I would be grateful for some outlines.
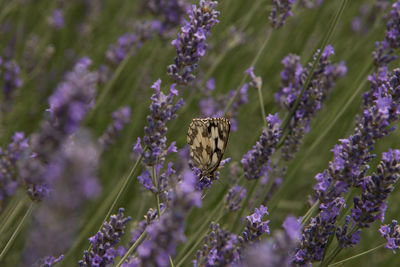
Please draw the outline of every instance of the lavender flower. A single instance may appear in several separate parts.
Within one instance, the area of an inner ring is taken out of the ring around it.
[[[266,240],[266,242],[256,243],[248,247],[243,253],[243,261],[237,266],[249,266],[260,267],[264,266],[268,267],[279,266],[283,266],[288,267],[293,265],[291,264],[294,250],[300,239],[301,230],[301,226],[296,218],[289,216],[284,220],[283,226],[286,232],[276,231],[273,237]]]
[[[134,244],[145,231],[147,226],[154,222],[159,217],[157,213],[157,210],[155,209],[150,208],[144,217],[144,220],[142,220],[137,224],[137,228],[133,231],[131,235],[131,239],[130,243],[133,244]],[[165,208],[165,206],[163,203],[161,206],[161,211],[162,213]]]
[[[185,240],[184,231],[185,218],[189,210],[195,206],[199,207],[201,204],[201,194],[195,188],[196,179],[192,173],[189,171],[183,174],[183,179],[171,193],[168,205],[167,210],[159,220],[147,226],[146,231],[148,238],[137,248],[137,258],[132,257],[122,266],[135,266],[136,264],[139,266],[169,266],[169,256],[173,257],[175,253],[177,245]]]
[[[210,188],[213,182],[214,181],[219,179],[219,171],[216,171],[211,174],[206,175],[205,176],[201,170],[194,166],[194,164],[190,160],[189,165],[190,169],[192,170],[194,174],[197,178],[196,189],[200,191],[204,190],[206,188]],[[232,159],[229,158],[220,161],[219,167],[222,167]]]
[[[5,101],[10,101],[11,98],[14,91],[22,86],[23,82],[20,76],[20,68],[16,61],[12,60],[5,61],[3,62],[0,56],[0,74],[1,82],[0,84],[2,84]]]
[[[243,165],[244,173],[245,178],[250,180],[259,178],[263,175],[267,168],[269,164],[269,159],[274,152],[275,151],[275,147],[279,140],[281,136],[281,131],[280,127],[281,121],[277,114],[273,115],[269,114],[266,119],[268,123],[267,127],[268,128],[264,129],[259,141],[254,145],[252,149],[247,152],[243,157],[241,161]]]
[[[293,5],[296,1],[297,0],[273,0],[273,5],[272,10],[269,17],[269,20],[273,28],[278,29],[282,27],[285,23],[285,22],[288,17],[293,15],[291,10]]]
[[[40,37],[36,34],[31,34],[28,38],[26,42],[22,56],[21,64],[21,68],[27,73],[32,74],[32,73],[39,74],[43,75],[45,66],[47,65],[54,54],[55,50],[54,44],[48,44],[44,49],[41,45],[41,41]]]
[[[163,192],[166,188],[165,180],[171,173],[175,172],[170,165],[163,176],[159,174],[167,155],[172,152],[177,152],[177,150],[174,142],[167,148],[166,144],[167,122],[176,118],[176,113],[179,109],[184,104],[182,98],[174,104],[173,103],[174,96],[178,96],[178,92],[175,88],[175,84],[171,85],[169,95],[164,95],[160,90],[161,80],[159,79],[153,84],[152,88],[157,92],[151,96],[152,102],[150,106],[151,115],[147,116],[148,126],[145,127],[145,135],[143,139],[146,148],[142,148],[140,138],[137,139],[137,142],[132,149],[138,154],[142,155],[143,158],[142,163],[148,168],[155,167],[156,173],[156,177],[151,177],[150,172],[146,170],[138,177],[139,181],[143,184],[146,189],[158,194]],[[152,178],[157,179],[157,185],[153,184]]]
[[[322,103],[326,98],[328,93],[333,87],[338,79],[344,76],[347,70],[343,62],[336,64],[332,64],[328,58],[334,54],[333,46],[328,45],[323,51],[316,68],[312,75],[309,85],[305,90],[300,101],[295,114],[290,121],[289,128],[289,132],[285,140],[283,148],[283,155],[285,160],[291,159],[298,148],[305,133],[309,132],[309,126],[312,119],[322,107]],[[283,59],[282,63],[285,67],[281,74],[282,84],[279,92],[275,94],[275,98],[279,105],[285,109],[290,110],[294,107],[296,100],[300,94],[312,65],[310,62],[306,69],[300,63],[300,57],[290,54]],[[319,49],[314,56],[314,62],[319,54]]]
[[[118,66],[123,60],[129,56],[134,55],[137,51],[143,44],[143,43],[152,38],[154,34],[160,30],[160,25],[158,21],[152,21],[148,22],[144,22],[136,24],[133,32],[122,34],[118,39],[116,44],[110,45],[105,55],[107,60],[110,64],[114,66]]]
[[[114,259],[117,254],[117,246],[120,241],[122,234],[123,236],[126,223],[132,218],[124,216],[124,209],[120,208],[117,215],[111,215],[109,222],[105,222],[102,229],[94,236],[89,239],[93,247],[88,251],[85,250],[84,253],[83,260],[79,261],[79,266],[95,266],[104,267],[109,265],[113,263]]]
[[[156,15],[160,17],[162,22],[162,31],[170,30],[176,27],[184,22],[184,18],[185,12],[188,8],[187,1],[183,0],[150,0],[145,2],[145,7],[149,9],[151,13]]]
[[[393,60],[397,59],[397,55],[394,55],[394,50],[400,47],[400,27],[398,21],[400,18],[400,1],[396,1],[392,6],[392,9],[388,18],[386,33],[384,40],[376,43],[375,49],[372,55],[374,62],[375,66],[379,68],[386,66]]]
[[[400,103],[400,69],[396,69],[392,74],[386,73],[380,76],[372,76],[369,78],[371,83],[371,90],[364,94],[363,110],[362,115],[356,118],[356,127],[354,132],[348,139],[340,139],[341,144],[336,145],[332,151],[334,152],[334,159],[329,164],[329,169],[321,173],[316,176],[318,183],[314,188],[316,194],[322,203],[326,203],[347,191],[348,186],[361,187],[362,179],[368,169],[366,165],[374,156],[371,151],[376,141],[386,136],[395,129],[389,125],[399,119],[397,110]]]
[[[379,232],[387,241],[386,245],[385,243],[385,248],[389,249],[393,251],[393,253],[397,253],[395,252],[400,249],[400,228],[397,221],[392,219],[392,223],[389,225],[382,225],[379,230]]]
[[[309,224],[304,227],[299,247],[298,247],[293,261],[295,264],[304,265],[310,262],[317,261],[321,261],[322,259],[325,247],[330,235],[334,234],[335,230],[335,223],[341,209],[345,204],[344,198],[337,198],[327,204],[323,203],[320,206],[320,213],[316,217],[312,218]]]
[[[147,166],[153,166],[157,163],[161,164],[164,160],[166,153],[171,151],[166,150],[166,135],[167,129],[166,124],[167,122],[176,118],[176,113],[180,107],[184,104],[182,99],[181,99],[173,105],[174,96],[178,96],[178,92],[175,88],[175,84],[171,85],[169,94],[167,95],[161,92],[160,88],[161,84],[161,80],[159,78],[153,85],[152,87],[155,91],[151,98],[152,102],[150,106],[150,111],[151,115],[147,116],[148,126],[145,127],[145,134],[144,139],[145,149],[143,149],[140,143],[140,137],[134,147],[134,151],[142,155],[143,157],[143,163]]]
[[[251,82],[249,84],[250,86],[259,90],[261,90],[262,84],[262,80],[260,76],[256,76],[254,72],[254,66],[252,66],[244,72],[247,74],[248,74],[251,79]]]
[[[244,242],[248,242],[256,240],[260,236],[265,233],[269,234],[270,233],[269,226],[268,227],[269,220],[265,221],[261,221],[264,216],[264,215],[269,214],[267,210],[267,208],[262,205],[258,208],[255,208],[255,209],[254,213],[246,217],[246,225],[245,229],[242,234],[243,238],[244,238]]]
[[[347,192],[349,187],[357,187],[366,188],[367,183],[373,189],[379,189],[380,185],[363,179],[368,168],[368,163],[375,155],[370,155],[375,143],[380,139],[388,135],[395,128],[391,124],[399,119],[398,110],[400,103],[400,68],[389,74],[386,68],[382,67],[373,75],[369,77],[371,88],[368,92],[364,93],[363,111],[361,115],[356,118],[356,126],[354,132],[349,138],[340,140],[341,144],[334,146],[334,158],[329,164],[329,169],[316,176],[318,184],[314,187],[314,191],[320,202],[320,214],[311,219],[311,223],[304,228],[302,241],[295,261],[302,264],[321,260],[329,236],[335,232],[335,227],[336,216],[330,216],[328,221],[321,220],[322,215],[322,208],[333,205],[343,194]],[[356,205],[353,216],[354,221],[361,220],[361,226],[365,226],[364,218],[367,222],[372,218],[377,219],[382,217],[385,206],[380,199],[373,203],[368,203],[363,207],[363,203],[364,201],[356,200]],[[339,239],[343,241],[342,247],[351,246],[356,237],[350,236],[355,233],[351,231],[344,239],[341,233],[347,226],[339,229]],[[364,210],[372,211],[373,215],[364,213]],[[362,192],[369,195],[368,188]],[[389,181],[394,176],[389,176]],[[320,235],[314,233],[325,233]]]
[[[363,34],[367,34],[371,29],[374,25],[376,21],[382,14],[390,5],[390,1],[386,0],[379,0],[374,3],[370,4],[364,4],[360,7],[358,15],[354,17],[351,23],[351,29],[355,32]]]
[[[324,0],[300,0],[299,3],[300,6],[307,8],[314,8],[318,7],[322,5]]]
[[[235,94],[235,90],[231,90],[225,95],[220,96],[215,99],[212,97],[208,97],[200,100],[199,104],[202,116],[207,117],[222,117],[224,112],[224,108],[232,98]],[[239,111],[240,106],[248,102],[248,84],[246,83],[240,88],[238,96],[234,100],[230,109],[226,116],[231,122],[231,130],[236,132],[238,127],[237,118]]]
[[[78,231],[85,201],[91,200],[99,195],[101,188],[96,176],[99,160],[99,152],[90,136],[86,133],[81,131],[64,142],[61,148],[52,157],[43,174],[45,180],[51,182],[51,192],[47,197],[43,199],[40,206],[38,206],[33,214],[34,219],[31,225],[24,252],[24,261],[27,266],[38,259],[47,255],[54,255],[65,253],[72,244]]]
[[[236,211],[241,208],[241,202],[246,196],[246,192],[247,192],[245,188],[240,186],[236,184],[235,186],[231,188],[225,196],[225,206],[228,211]]]
[[[265,233],[269,234],[268,221],[262,221],[262,217],[267,213],[268,215],[267,208],[261,205],[260,207],[255,209],[255,212],[246,218],[247,225],[244,230],[241,236],[238,236],[220,228],[219,224],[212,222],[210,225],[211,232],[204,238],[204,244],[202,248],[196,252],[196,260],[194,260],[194,266],[226,266],[232,264],[239,264],[241,257],[241,251],[246,247],[250,245],[260,237],[260,235]]]
[[[180,33],[178,34],[177,39],[173,40],[171,44],[175,46],[177,54],[174,60],[174,64],[168,66],[167,70],[170,77],[179,84],[185,84],[189,83],[195,79],[195,77],[193,73],[196,68],[200,58],[204,56],[207,47],[206,38],[209,34],[212,27],[219,22],[217,19],[219,12],[215,10],[217,3],[216,1],[204,0],[200,0],[200,4],[198,8],[194,4],[188,11],[189,21],[185,21]]]
[[[19,184],[17,173],[17,162],[21,157],[24,152],[28,149],[28,143],[23,132],[16,132],[13,136],[11,142],[6,149],[0,149],[0,204],[6,203],[9,197],[15,194]]]
[[[198,250],[196,254],[196,259],[193,263],[194,266],[225,266],[229,264],[229,263],[238,262],[240,258],[240,242],[237,235],[230,233],[224,229],[220,228],[219,224],[212,222],[210,225],[211,232],[204,238],[204,244],[201,250]]]
[[[107,149],[114,143],[125,126],[127,124],[130,122],[130,117],[131,111],[129,106],[125,106],[125,107],[120,108],[113,112],[112,115],[113,122],[108,126],[106,130],[100,138],[99,136],[99,142],[103,149]]]
[[[64,13],[62,9],[54,9],[51,15],[47,19],[48,24],[52,27],[56,29],[60,29],[64,27],[65,23],[64,18]]]
[[[383,223],[385,213],[387,206],[387,201],[385,201],[394,188],[394,185],[400,177],[399,170],[400,172],[400,150],[393,150],[391,149],[387,152],[382,154],[382,160],[377,168],[377,173],[373,173],[372,175],[360,180],[359,183],[362,190],[361,198],[356,196],[354,199],[354,206],[351,211],[353,220],[359,228],[369,227],[371,223],[377,220],[381,220]]]
[[[53,256],[48,256],[40,260],[35,264],[32,266],[37,267],[48,267],[52,266],[61,261],[64,257],[64,255],[61,255],[57,258],[56,258]]]
[[[341,248],[345,248],[352,247],[359,244],[360,240],[360,236],[361,230],[355,230],[357,229],[353,227],[349,229],[349,224],[351,220],[351,216],[346,215],[345,222],[342,227],[337,227],[336,232],[336,237],[338,241]],[[354,221],[352,221],[352,225],[355,225]]]
[[[53,156],[58,150],[65,139],[77,130],[81,122],[93,103],[96,92],[96,86],[98,77],[97,73],[89,71],[89,67],[92,61],[88,58],[83,58],[75,65],[74,70],[66,74],[64,81],[60,83],[49,99],[50,108],[48,110],[50,117],[43,121],[38,132],[32,135],[30,149],[32,156],[24,158],[19,165],[19,174],[23,181],[27,189],[28,195],[34,200],[40,200],[47,195],[51,187],[51,181],[45,181],[45,174],[47,168],[46,164],[52,161]]]

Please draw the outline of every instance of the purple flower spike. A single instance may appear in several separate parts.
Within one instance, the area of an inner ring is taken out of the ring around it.
[[[54,154],[44,170],[43,179],[51,185],[49,194],[41,202],[32,214],[33,218],[28,237],[25,242],[24,257],[24,266],[30,266],[39,258],[49,255],[55,255],[66,251],[70,248],[79,228],[79,220],[83,214],[83,208],[88,200],[92,200],[100,194],[101,187],[96,176],[99,160],[99,152],[93,141],[87,133],[80,131],[74,135],[67,139],[59,150]]]
[[[212,27],[219,22],[217,19],[219,12],[215,10],[217,3],[216,1],[204,0],[200,0],[199,8],[194,5],[188,10],[189,21],[185,21],[181,29],[181,33],[178,34],[177,38],[170,43],[176,48],[177,55],[174,60],[174,64],[168,66],[167,70],[170,77],[179,84],[187,84],[195,79],[194,72],[201,57],[204,56],[207,47],[206,38],[209,34]]]
[[[63,28],[65,24],[64,17],[64,13],[62,9],[56,9],[54,10],[53,10],[52,14],[47,20],[50,26],[54,28],[55,29],[59,29]]]
[[[385,248],[392,250],[394,254],[395,253],[399,250],[400,250],[400,228],[397,221],[392,219],[392,223],[389,225],[382,225],[379,230],[379,233],[386,239],[387,243],[385,244]]]
[[[54,265],[59,262],[63,260],[64,256],[65,255],[61,255],[57,258],[53,257],[55,256],[50,256],[44,257],[44,258],[39,260],[38,262],[34,264],[34,266],[41,267],[49,267]]]
[[[258,208],[255,208],[255,209],[254,213],[249,216],[246,217],[246,227],[242,235],[245,241],[245,242],[254,241],[260,236],[265,233],[269,234],[270,233],[269,226],[268,227],[269,220],[265,221],[261,221],[264,216],[269,214],[267,210],[267,208],[262,205]]]
[[[322,103],[326,99],[329,92],[333,87],[338,79],[342,77],[346,74],[347,70],[343,62],[335,64],[330,63],[329,57],[334,54],[334,50],[331,45],[327,45],[321,55],[321,57],[315,70],[312,75],[308,88],[306,88],[297,108],[295,114],[291,119],[289,126],[289,133],[285,140],[283,148],[283,155],[285,160],[290,160],[297,151],[303,137],[308,132],[311,121],[322,107]],[[275,94],[275,101],[283,108],[289,110],[293,108],[305,82],[312,65],[311,61],[307,67],[303,67],[300,62],[300,57],[296,55],[290,54],[281,61],[284,67],[281,73],[282,84],[278,93]],[[319,51],[313,56],[315,61]]]
[[[150,106],[150,114],[147,118],[148,126],[144,127],[145,135],[143,139],[146,149],[142,154],[143,158],[143,163],[147,166],[153,166],[157,163],[161,165],[164,161],[166,148],[166,135],[167,129],[166,124],[167,122],[176,118],[176,114],[180,107],[184,104],[182,99],[178,100],[174,105],[173,103],[174,97],[177,96],[177,91],[175,88],[175,84],[171,85],[169,94],[165,95],[160,89],[161,83],[160,79],[154,83],[152,87],[155,91],[151,98],[152,102]],[[138,143],[135,147],[137,151],[140,151]]]
[[[250,86],[255,88],[261,90],[262,85],[262,81],[261,77],[255,75],[254,70],[254,66],[252,66],[244,72],[247,74],[248,74],[251,79],[251,82],[249,84]]]
[[[236,185],[229,190],[225,197],[225,207],[230,211],[236,211],[241,208],[241,202],[246,196],[246,189],[236,184]]]
[[[282,27],[284,25],[287,18],[293,15],[291,10],[296,1],[297,0],[273,0],[273,5],[271,13],[270,12],[269,20],[273,28],[278,29]]]
[[[117,43],[110,45],[106,52],[105,56],[109,64],[113,66],[117,66],[124,60],[129,56],[134,55],[142,46],[145,42],[153,37],[155,33],[160,32],[160,25],[154,21],[146,22],[137,23],[134,28],[133,32],[126,33],[122,35],[118,38]]]
[[[198,250],[196,254],[196,259],[193,264],[195,267],[200,266],[227,266],[229,263],[238,262],[240,258],[240,241],[237,235],[229,233],[229,232],[221,228],[220,228],[219,224],[212,222],[210,225],[211,232],[204,238],[204,244],[201,250]]]
[[[0,203],[7,203],[8,198],[13,195],[16,191],[19,185],[17,177],[17,161],[27,152],[28,146],[28,142],[23,132],[16,132],[13,136],[13,140],[6,149],[0,149]]]
[[[301,226],[296,218],[289,216],[286,219],[283,225],[285,232],[281,231],[275,231],[274,236],[261,243],[256,243],[248,247],[243,253],[241,264],[236,265],[239,267],[251,266],[260,267],[272,267],[279,266],[288,267],[293,266],[291,263],[295,248],[300,239],[301,230]]]
[[[14,91],[22,86],[23,84],[22,80],[20,76],[20,68],[16,61],[12,60],[6,61],[2,63],[2,60],[0,56],[0,83],[3,87],[3,91],[5,98],[6,101],[9,101],[12,97]]]
[[[124,266],[135,266],[136,263],[139,266],[169,266],[169,257],[173,257],[175,254],[177,245],[185,240],[184,231],[185,218],[187,214],[192,207],[201,205],[201,193],[196,190],[195,187],[196,180],[192,172],[188,171],[183,174],[183,180],[170,192],[167,210],[158,221],[156,221],[147,226],[146,231],[148,238],[137,248],[137,258],[130,257],[124,264]]]
[[[384,40],[376,43],[375,49],[372,55],[375,65],[379,68],[385,67],[392,61],[397,59],[397,55],[394,55],[395,49],[398,49],[400,46],[400,26],[398,22],[400,18],[400,1],[396,1],[392,6],[388,19],[386,27],[386,34]]]
[[[364,228],[369,227],[372,222],[379,220],[383,222],[385,213],[387,206],[387,201],[385,201],[394,188],[394,185],[400,177],[399,170],[400,172],[400,150],[394,150],[390,149],[389,152],[383,153],[382,160],[377,168],[377,172],[360,180],[359,184],[360,184],[362,191],[361,197],[355,197],[353,201],[354,203],[354,207],[351,211],[354,222],[360,228]]]
[[[185,12],[189,7],[185,0],[150,0],[145,2],[145,6],[149,9],[151,13],[156,15],[161,18],[162,24],[162,31],[167,31],[183,23],[186,12]]]
[[[251,180],[256,179],[264,175],[269,165],[269,159],[275,151],[275,147],[277,143],[278,143],[282,133],[280,127],[281,122],[277,114],[273,115],[269,114],[266,119],[267,121],[267,127],[268,128],[264,129],[259,141],[258,140],[255,146],[244,155],[241,161],[243,165],[245,178]]]
[[[232,98],[235,94],[235,90],[230,90],[227,94],[216,97],[218,98],[208,97],[200,100],[199,105],[201,111],[202,117],[222,117],[224,112],[224,108]],[[231,122],[231,131],[237,131],[238,124],[237,121],[237,117],[239,112],[239,108],[244,104],[248,103],[248,85],[246,82],[241,88],[230,109],[226,116]]]
[[[131,111],[129,106],[127,106],[118,109],[112,113],[112,117],[113,121],[107,128],[101,137],[99,137],[99,142],[103,149],[104,150],[108,149],[116,140],[119,136],[120,132],[122,131],[126,124],[130,123],[130,117]]]
[[[48,194],[51,187],[51,181],[47,181],[44,174],[48,168],[47,164],[52,161],[54,155],[69,136],[76,132],[89,109],[93,106],[93,102],[96,94],[98,78],[98,74],[89,70],[91,63],[90,58],[82,58],[77,62],[72,71],[66,74],[63,81],[58,85],[55,91],[49,98],[49,117],[44,120],[41,125],[39,131],[31,136],[31,140],[30,151],[31,157],[26,157],[19,163],[19,174],[25,184],[29,196],[34,200],[40,200]]]
[[[109,221],[104,223],[103,228],[94,236],[89,239],[93,247],[88,251],[85,250],[84,253],[83,260],[79,261],[79,266],[85,267],[96,266],[107,266],[113,263],[117,252],[116,248],[119,242],[121,237],[124,233],[126,223],[132,218],[124,216],[124,209],[120,208],[117,214],[111,216]]]

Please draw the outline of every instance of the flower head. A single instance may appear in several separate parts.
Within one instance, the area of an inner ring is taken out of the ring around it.
[[[130,122],[130,117],[131,111],[129,106],[119,108],[112,113],[112,117],[113,121],[112,122],[107,128],[101,137],[99,137],[99,142],[103,149],[107,149],[114,143],[125,126],[127,124]]]
[[[79,266],[89,267],[90,266],[106,266],[113,263],[114,258],[117,254],[116,248],[119,242],[121,237],[124,233],[126,223],[132,218],[124,216],[124,209],[120,208],[117,215],[111,215],[110,220],[104,223],[102,229],[89,239],[90,243],[92,244],[92,248],[87,252],[85,249],[83,259],[79,262]]]
[[[274,152],[276,144],[278,143],[281,136],[281,131],[280,126],[281,122],[277,114],[273,115],[269,114],[266,119],[267,121],[267,127],[268,128],[264,129],[259,141],[258,140],[255,146],[244,155],[241,161],[243,165],[245,178],[250,180],[259,178],[266,172],[269,163],[269,159]]]
[[[392,250],[394,254],[395,253],[400,249],[400,228],[397,221],[393,219],[390,225],[382,225],[379,229],[379,233],[386,239],[387,243],[385,244],[385,248]]]
[[[219,22],[217,19],[219,12],[215,10],[217,3],[216,1],[204,0],[200,0],[199,8],[193,5],[188,10],[189,21],[185,21],[177,38],[170,43],[176,48],[177,55],[174,60],[174,64],[168,66],[167,70],[170,77],[179,84],[185,84],[189,83],[195,79],[193,72],[202,56],[204,56],[207,47],[206,38],[209,34],[212,27]]]
[[[269,20],[273,28],[277,29],[282,27],[284,25],[287,18],[293,15],[291,10],[296,1],[297,0],[273,0],[273,5],[272,10],[269,17]]]

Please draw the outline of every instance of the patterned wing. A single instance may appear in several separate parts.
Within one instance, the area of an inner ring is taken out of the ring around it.
[[[190,155],[197,168],[201,169],[204,174],[212,174],[218,167],[225,151],[230,131],[230,123],[228,119],[224,118],[207,118],[205,119],[193,119],[189,127],[187,138],[190,149]]]

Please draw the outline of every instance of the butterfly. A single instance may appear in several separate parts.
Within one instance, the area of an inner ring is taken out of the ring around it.
[[[201,170],[204,176],[211,176],[218,168],[226,148],[231,126],[230,121],[226,118],[203,118],[205,119],[196,118],[190,123],[187,135],[187,143],[188,143],[191,157],[195,166]]]

